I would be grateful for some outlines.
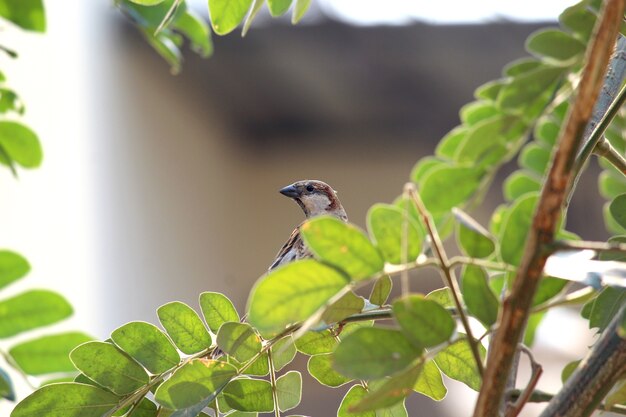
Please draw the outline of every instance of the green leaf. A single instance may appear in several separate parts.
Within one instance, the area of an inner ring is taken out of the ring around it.
[[[292,24],[297,24],[302,18],[308,9],[310,5],[312,0],[295,0],[295,4],[292,15]]]
[[[432,169],[445,163],[440,159],[436,157],[431,156],[427,156],[422,158],[416,163],[411,172],[410,177],[414,183],[418,183],[426,174],[428,172]]]
[[[434,361],[442,372],[450,378],[457,380],[465,384],[472,389],[478,391],[481,385],[481,378],[477,368],[467,339],[460,339],[455,342],[441,351],[435,356]],[[483,346],[479,344],[479,349],[482,359],[485,355],[485,350]]]
[[[497,108],[492,101],[487,101],[482,100],[469,103],[463,106],[460,111],[460,118],[464,125],[471,126],[483,120],[497,115],[499,112]]]
[[[535,126],[533,135],[536,140],[550,147],[554,146],[556,144],[558,136],[560,129],[560,124],[556,122],[554,118],[550,117],[541,117],[538,121]]]
[[[293,337],[290,335],[281,339],[274,344],[271,349],[274,368],[276,371],[280,371],[283,367],[292,362],[297,352],[294,342]]]
[[[541,176],[545,174],[549,165],[551,156],[550,151],[538,144],[532,142],[525,146],[519,156],[519,165],[524,168]]]
[[[162,31],[156,36],[149,30],[143,30],[142,32],[146,40],[161,57],[169,64],[171,68],[170,70],[172,74],[178,74],[181,69],[182,54],[179,48],[174,41],[172,35]]]
[[[320,216],[306,222],[300,227],[301,235],[304,241],[314,254],[322,260],[343,270],[354,280],[366,279],[383,270],[384,262],[380,254],[362,231],[355,226],[344,222],[334,217],[328,216]]]
[[[578,360],[570,362],[563,368],[561,375],[561,379],[563,383],[565,383],[577,368],[581,361],[582,360]]]
[[[190,354],[197,353],[211,346],[212,342],[211,336],[206,329],[200,318],[194,310],[184,303],[175,301],[161,306],[157,311],[158,316],[161,323],[175,344],[183,353]]]
[[[608,199],[612,199],[620,194],[626,193],[626,181],[621,180],[616,178],[608,172],[605,171],[600,174],[599,179],[599,189],[600,193],[604,198]]]
[[[544,312],[536,313],[529,315],[528,323],[526,327],[526,331],[524,335],[523,342],[526,346],[532,347],[534,343],[535,338],[537,329],[538,329],[539,325],[544,318],[546,314],[545,310]]]
[[[116,394],[121,395],[128,395],[149,382],[149,377],[145,370],[138,364],[112,344],[104,342],[91,341],[80,345],[71,352],[70,357],[72,361],[78,370],[101,386],[109,389]]]
[[[411,393],[414,386],[421,371],[421,366],[414,366],[381,382],[379,386],[371,386],[371,391],[366,395],[356,404],[349,408],[356,412],[370,411],[383,408],[388,408],[402,401]]]
[[[456,326],[455,321],[447,310],[435,301],[429,300],[420,295],[413,294],[397,299],[393,303],[393,313],[405,336],[409,340],[417,347],[430,347],[438,345],[448,340],[454,333]]]
[[[209,0],[208,2],[210,15],[213,28],[216,33],[220,35],[224,35],[234,30],[245,17],[247,12],[252,4],[252,0]]]
[[[507,84],[502,88],[498,97],[498,106],[505,110],[522,112],[531,104],[535,102],[552,89],[554,84],[561,76],[565,69],[560,67],[542,66],[538,68],[515,77]]]
[[[533,216],[538,199],[538,194],[530,193],[525,195],[513,203],[503,221],[500,232],[500,246],[502,259],[506,262],[513,265],[519,265],[522,255],[527,236],[531,228]]]
[[[247,367],[245,371],[246,375],[264,376],[269,374],[269,367],[268,356],[267,352],[264,352]],[[233,365],[238,369],[242,369],[243,364],[231,356],[227,356],[227,362]]]
[[[526,193],[537,192],[541,189],[541,182],[531,174],[526,171],[520,170],[512,173],[505,181],[503,186],[504,190],[504,195],[507,201],[514,201]]]
[[[603,252],[599,254],[599,260],[611,260],[615,261],[626,262],[626,254],[618,252]],[[626,244],[626,234],[621,236],[614,236],[608,239],[607,243],[612,244]]]
[[[610,204],[609,209],[611,214],[613,218],[621,227],[626,228],[626,194],[621,194],[614,199]]]
[[[510,77],[514,77],[538,68],[542,66],[542,62],[536,58],[525,57],[516,60],[506,65],[503,69],[503,75]]]
[[[17,405],[11,414],[11,417],[32,417],[36,416],[55,417],[99,417],[119,404],[119,398],[113,394],[95,386],[75,383],[60,383],[45,386],[32,393]]]
[[[0,397],[6,399],[10,401],[15,401],[15,393],[12,381],[10,377],[7,372],[0,368]]]
[[[469,313],[480,321],[488,328],[494,324],[497,320],[498,315],[499,303],[497,298],[489,286],[487,273],[483,268],[472,265],[468,265],[463,268],[462,277],[462,294]]]
[[[301,400],[302,390],[302,377],[299,371],[290,371],[276,379],[276,388],[278,400],[278,408],[283,412],[294,408],[298,406]]]
[[[589,319],[589,328],[598,328],[601,332],[607,327],[611,320],[617,313],[622,305],[626,302],[626,289],[607,287],[600,293],[593,303]]]
[[[430,360],[425,362],[419,375],[413,387],[413,390],[426,396],[436,401],[440,401],[446,397],[447,389],[443,381],[441,372],[433,360]]]
[[[162,406],[175,410],[190,408],[198,404],[205,404],[194,416],[210,403],[222,389],[236,374],[236,368],[224,362],[213,360],[197,359],[187,363],[175,371],[173,375],[159,386],[155,393],[155,400]]]
[[[354,405],[361,401],[367,394],[367,391],[360,385],[353,385],[350,389],[346,394],[343,399],[337,413],[337,417],[376,417],[376,412],[370,411],[354,413],[350,411]]]
[[[272,387],[269,381],[254,379],[245,379],[241,378],[230,381],[223,391],[224,399],[229,406],[236,410],[243,411],[266,412],[270,412],[274,410],[274,406],[272,392]]]
[[[526,49],[531,53],[539,57],[551,59],[557,62],[569,61],[582,55],[585,50],[585,44],[580,41],[568,33],[555,29],[542,29],[535,32],[528,37],[526,41]]]
[[[426,295],[426,299],[434,301],[441,305],[443,307],[450,308],[454,308],[455,304],[452,295],[448,287],[444,287],[433,291]]]
[[[127,0],[143,6],[153,6],[161,3],[165,0]]]
[[[139,403],[127,417],[157,417],[158,413],[157,406],[153,402],[146,398],[143,398]],[[200,415],[199,417],[205,417]]]
[[[480,86],[475,90],[474,94],[475,98],[479,99],[495,101],[505,83],[505,80],[494,80],[486,83]]]
[[[614,219],[610,209],[610,203],[608,202],[603,205],[603,217],[606,229],[613,234],[626,234],[626,229],[622,226]]]
[[[200,295],[199,301],[206,323],[213,333],[217,333],[221,325],[226,322],[239,322],[240,318],[231,301],[223,294],[215,292],[205,292]]]
[[[42,0],[0,0],[0,16],[10,21],[21,28],[27,30],[39,32],[45,32],[46,28],[46,21],[45,12]]]
[[[246,323],[237,323],[232,322],[228,323],[224,323],[220,328],[217,335],[217,344],[222,350],[232,356],[240,362],[244,362],[252,358],[261,351],[262,347],[261,340],[252,327]]]
[[[267,0],[268,7],[270,14],[274,17],[280,16],[287,12],[287,11],[291,5],[292,0]]]
[[[565,287],[568,281],[567,280],[551,277],[543,277],[540,282],[533,298],[532,307],[536,306],[544,303],[561,293]]]
[[[376,417],[409,417],[406,408],[405,402],[403,399],[402,401],[393,406],[389,408],[380,409],[376,410]]]
[[[361,297],[356,295],[353,291],[348,292],[338,300],[330,305],[325,311],[322,316],[322,320],[326,323],[336,323],[352,315],[362,312],[365,306],[365,300]]]
[[[560,24],[571,31],[576,35],[584,42],[588,41],[590,39],[596,20],[596,16],[592,11],[588,10],[586,2],[580,2],[564,10],[559,17]]]
[[[9,354],[21,369],[26,373],[30,375],[39,375],[60,372],[73,372],[75,369],[69,358],[69,353],[77,346],[93,339],[81,332],[68,332],[66,333],[58,334],[40,337],[36,339],[23,342],[10,348]]]
[[[19,254],[8,250],[0,250],[0,289],[25,276],[30,270],[30,265],[26,259]]]
[[[180,358],[176,349],[165,334],[154,325],[144,322],[137,321],[126,324],[113,331],[111,337],[114,343],[153,374],[160,374],[179,364]]]
[[[342,340],[335,350],[335,369],[344,375],[357,379],[370,379],[381,378],[393,374],[406,368],[422,353],[423,349],[416,347],[398,330],[374,327],[357,329]]]
[[[329,330],[324,330],[322,331],[309,331],[305,333],[299,338],[295,340],[296,349],[300,352],[307,355],[318,355],[333,352],[338,342],[337,341]]]
[[[265,3],[265,0],[253,0],[253,3],[246,19],[243,26],[242,31],[242,37],[245,37],[253,21],[260,10]]]
[[[31,290],[1,301],[0,302],[0,338],[7,338],[29,330],[45,326],[59,321],[66,318],[72,314],[72,308],[68,302],[60,295],[54,292],[46,290]]]
[[[500,163],[509,151],[508,150],[512,145],[520,141],[525,135],[527,128],[526,124],[517,116],[500,114],[493,117],[481,121],[472,127],[464,139],[457,148],[454,157],[455,161],[476,164],[483,166],[488,166]]]
[[[409,213],[406,213],[401,209],[392,205],[384,204],[375,204],[369,210],[367,216],[367,222],[368,228],[373,240],[387,262],[394,264],[403,264],[403,252],[406,251],[406,263],[415,260],[421,252],[422,242],[424,234],[418,224],[411,219]],[[405,246],[403,246],[403,237],[406,233],[405,240],[406,238]]]
[[[16,163],[25,168],[36,168],[41,164],[43,157],[43,152],[37,135],[28,127],[20,123],[9,121],[0,121],[0,147],[9,158]]]
[[[344,376],[335,371],[332,365],[333,359],[333,354],[322,354],[320,355],[315,355],[310,357],[307,366],[309,374],[321,384],[327,386],[335,388],[343,385],[351,381],[351,379]]]
[[[439,142],[435,150],[435,154],[437,157],[449,160],[453,160],[457,148],[467,135],[469,128],[466,126],[461,125],[456,127],[446,134]],[[418,172],[418,167],[420,163],[412,170],[411,179],[416,183],[421,181],[422,177],[426,175],[426,167],[422,168],[424,172]],[[419,161],[428,161],[430,157],[424,157]],[[443,163],[440,159],[435,166]]]
[[[286,325],[307,319],[339,292],[349,283],[345,275],[333,268],[312,260],[308,259],[290,263],[274,270],[257,282],[251,293],[249,304],[249,322],[263,335],[271,335],[283,329]]]
[[[474,193],[478,188],[484,172],[482,169],[475,167],[464,167],[442,166],[430,171],[422,180],[420,191],[421,196],[428,209],[433,213],[441,213],[450,211],[452,207],[459,206],[466,202]],[[446,189],[446,193],[441,191]]]
[[[460,247],[465,254],[471,257],[480,258],[485,258],[491,255],[495,249],[495,244],[489,232],[486,230],[477,222],[461,209],[453,208],[453,213],[457,221],[457,240]]]
[[[370,303],[375,304],[373,305],[381,306],[385,304],[391,292],[393,284],[391,278],[387,275],[381,277],[376,280],[369,297]]]
[[[186,10],[183,14],[176,18],[173,25],[174,28],[185,35],[191,41],[191,49],[196,53],[205,58],[213,54],[213,47],[210,30],[204,20],[191,10]]]

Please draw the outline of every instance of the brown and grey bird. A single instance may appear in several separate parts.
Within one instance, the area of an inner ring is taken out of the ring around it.
[[[337,196],[337,193],[327,184],[321,181],[313,180],[302,180],[294,183],[281,189],[279,192],[284,195],[293,199],[302,209],[307,220],[316,216],[325,215],[333,215],[344,221],[348,220],[346,213]],[[313,256],[302,240],[300,234],[300,224],[292,233],[290,237],[278,253],[275,260],[268,269],[271,270],[281,265],[300,259],[309,258]]]

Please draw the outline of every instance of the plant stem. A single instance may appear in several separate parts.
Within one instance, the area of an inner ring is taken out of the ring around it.
[[[509,294],[504,301],[498,324],[498,329],[491,342],[486,370],[474,412],[474,417],[497,417],[518,344],[524,331],[531,308],[532,300],[543,274],[543,269],[548,256],[545,252],[545,245],[553,243],[555,234],[561,215],[563,204],[566,200],[568,188],[577,173],[573,170],[577,151],[582,141],[585,129],[592,115],[620,27],[625,6],[623,0],[606,0],[585,57],[586,63],[576,96],[569,110],[564,126],[561,130],[557,148],[545,181],[525,246],[521,263]]]
[[[595,154],[604,158],[610,163],[618,170],[624,175],[626,176],[626,158],[617,151],[605,137],[601,137],[603,138],[599,141],[594,149]]]
[[[529,400],[543,371],[541,365],[535,361],[531,351],[525,345],[520,345],[520,351],[525,353],[529,358],[531,365],[531,376],[528,384],[512,407],[506,412],[506,417],[516,417],[521,411],[524,406]]]
[[[516,269],[514,266],[504,263],[495,262],[481,259],[467,257],[461,256],[455,256],[450,259],[449,263],[450,267],[456,267],[460,265],[473,265],[495,270],[508,271],[514,272]]]
[[[561,306],[581,304],[591,299],[595,296],[596,292],[594,288],[590,287],[586,287],[568,294],[556,300],[552,300],[543,304],[538,305],[531,310],[532,314],[541,312],[546,311],[555,307]]]
[[[603,252],[626,253],[626,244],[620,243],[610,243],[590,241],[556,241],[546,246],[546,250],[549,254],[560,251],[577,250],[591,250],[599,252]]]
[[[278,402],[278,396],[276,382],[275,368],[274,367],[272,350],[271,347],[268,351],[268,359],[270,371],[270,381],[272,390],[272,394],[274,403],[274,413],[275,417],[280,417],[280,412]]]
[[[597,145],[604,139],[604,133],[626,100],[626,84],[619,92],[614,100],[611,97],[610,104],[595,127],[591,132],[588,137],[575,160],[573,170],[575,176],[568,187],[567,197],[565,207],[568,207],[581,175],[584,167],[591,154],[597,149]],[[624,76],[625,69],[621,67],[626,66],[623,57],[612,65],[610,70],[619,74],[613,74],[613,83],[617,83],[613,88],[617,90]],[[626,50],[626,38],[622,37],[618,42],[617,50],[623,54]],[[611,80],[610,73],[607,76],[607,80]],[[590,123],[590,127],[594,123]]]
[[[478,343],[474,337],[466,314],[462,306],[459,286],[442,243],[431,216],[424,205],[415,187],[412,183],[406,183],[405,189],[411,197],[417,208],[427,229],[434,251],[440,262],[440,268],[443,273],[444,283],[448,286],[463,326],[468,338],[469,344],[480,375],[483,376],[483,365],[478,347]]]

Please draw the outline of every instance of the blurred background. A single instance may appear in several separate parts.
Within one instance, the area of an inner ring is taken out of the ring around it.
[[[236,33],[215,40],[215,55],[207,61],[187,52],[182,74],[176,76],[110,2],[47,1],[48,32],[41,37],[3,27],[4,43],[21,52],[18,61],[0,57],[3,72],[27,105],[26,121],[39,133],[46,153],[42,169],[21,173],[17,182],[2,170],[1,245],[24,254],[34,266],[30,278],[11,288],[12,292],[35,285],[59,290],[71,300],[77,313],[65,327],[84,329],[102,339],[122,323],[134,320],[156,321],[155,308],[176,299],[196,307],[200,291],[225,292],[243,311],[251,286],[266,270],[280,247],[303,217],[299,208],[276,190],[299,179],[322,179],[336,188],[352,222],[364,227],[366,210],[375,202],[392,201],[401,191],[415,161],[432,152],[439,139],[458,123],[458,108],[471,100],[474,88],[500,75],[501,66],[523,55],[525,37],[538,28],[555,23],[559,13],[574,1],[485,1],[411,2],[396,0],[381,4],[368,0],[316,0],[302,23],[293,28],[286,19],[270,19],[264,10],[244,40]],[[538,358],[545,368],[538,388],[553,392],[560,384],[559,371],[565,363],[581,357],[593,334],[576,320],[577,311],[559,310],[550,313],[537,335]],[[569,218],[571,229],[592,240],[605,237],[594,176],[586,176]],[[438,405],[416,394],[407,401],[409,415],[466,415],[473,408],[473,393],[456,382],[446,381],[452,397]],[[305,393],[298,413],[317,417],[334,415],[345,389],[323,389],[305,376]],[[486,224],[492,209],[502,200],[500,183],[514,163],[500,175],[477,218]],[[435,276],[415,277],[415,290],[426,292],[440,283]],[[191,2],[206,17],[206,1]],[[535,415],[539,406],[532,406],[526,415]]]

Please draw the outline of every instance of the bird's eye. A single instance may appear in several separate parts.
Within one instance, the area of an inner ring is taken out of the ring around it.
[[[310,184],[306,186],[306,190],[309,192],[313,192],[314,188],[312,184],[311,186]]]

